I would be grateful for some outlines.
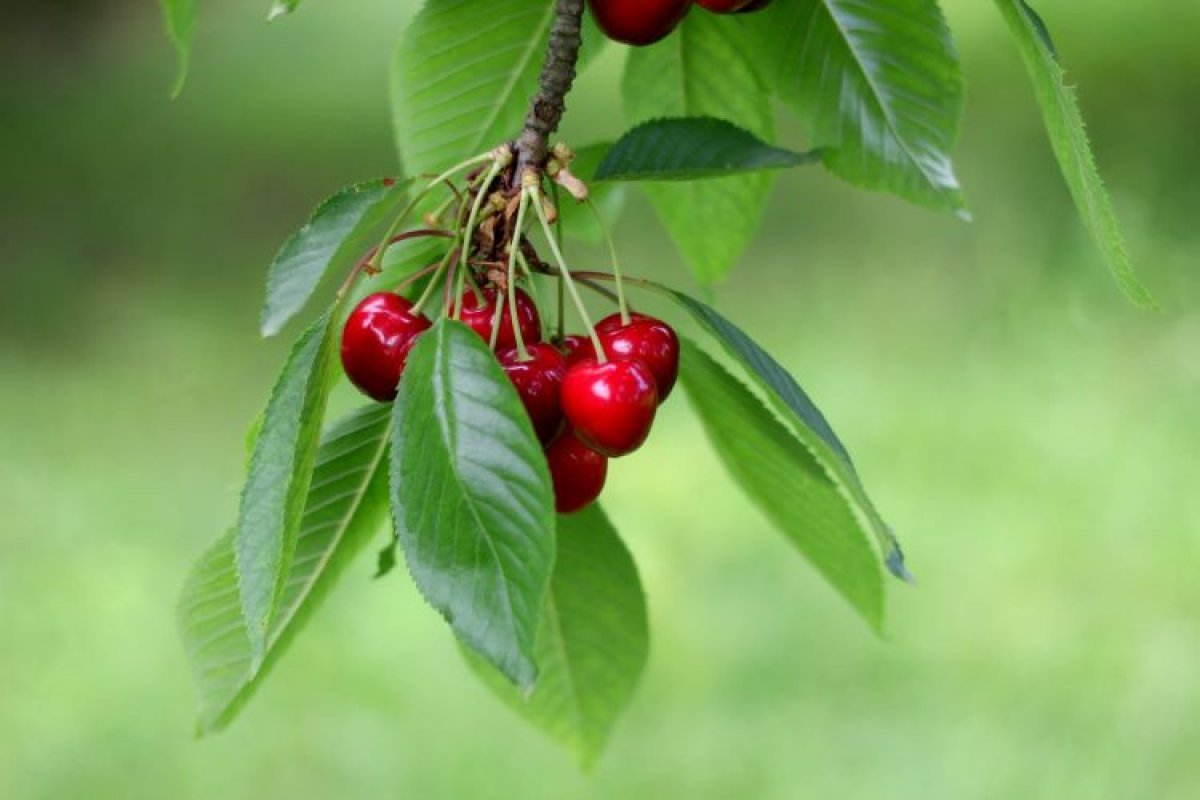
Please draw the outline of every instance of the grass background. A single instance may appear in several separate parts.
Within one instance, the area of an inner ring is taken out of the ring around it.
[[[349,180],[395,171],[384,74],[391,45],[413,10],[411,2],[307,2],[294,17],[266,27],[260,3],[204,2],[191,82],[180,100],[167,102],[172,59],[151,3],[60,1],[0,15],[0,377],[0,798],[421,797],[522,798],[1192,798],[1200,795],[1200,580],[1200,356],[1200,237],[1198,8],[1170,2],[1039,3],[1075,82],[1134,254],[1164,310],[1149,316],[1124,303],[1081,230],[1046,146],[1022,67],[989,3],[947,1],[970,87],[958,164],[976,222],[970,226],[846,187],[816,169],[782,179],[758,240],[714,299],[798,374],[842,434],[882,509],[899,531],[921,585],[892,587],[889,641],[879,643],[725,479],[682,399],[667,406],[650,447],[616,465],[605,503],[640,563],[652,613],[652,659],[635,703],[592,777],[498,704],[470,676],[448,634],[401,574],[373,583],[367,561],[351,573],[239,721],[225,734],[198,742],[190,738],[192,691],[172,615],[185,569],[235,514],[245,428],[258,409],[287,345],[255,338],[263,272],[276,248],[320,197]],[[567,135],[578,145],[620,132],[615,90],[621,55],[614,47],[572,100]],[[633,202],[617,226],[628,269],[686,286],[690,280],[642,201]]]

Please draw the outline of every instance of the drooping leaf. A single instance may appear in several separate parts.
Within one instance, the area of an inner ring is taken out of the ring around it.
[[[391,92],[395,133],[401,157],[411,174],[435,173],[511,139],[520,130],[528,103],[536,93],[538,75],[546,52],[556,4],[551,0],[438,0],[426,3],[404,35],[395,54],[391,71]],[[605,39],[586,31],[578,68],[584,69]]]
[[[528,689],[536,680],[535,637],[555,556],[553,494],[545,458],[517,393],[482,340],[460,322],[443,319],[421,337],[410,354],[394,407],[391,459],[391,503],[398,539],[415,582],[431,605],[447,619],[460,641],[483,656],[519,687]]]
[[[265,337],[278,333],[289,320],[302,309],[324,276],[339,269],[348,268],[375,243],[373,237],[380,235],[385,221],[398,212],[409,182],[397,182],[390,179],[378,179],[347,187],[322,202],[303,227],[289,238],[275,258],[268,271],[266,298],[261,317],[261,332]]]
[[[255,672],[250,642],[239,597],[233,532],[226,534],[200,559],[189,576],[180,601],[179,622],[199,693],[198,732],[214,732],[229,724],[259,686],[355,556],[360,553],[386,518],[387,474],[383,468],[391,409],[379,404],[360,409],[333,427],[323,438],[298,535],[295,556],[291,563],[277,614],[273,621],[262,668]]]
[[[681,381],[716,451],[740,487],[877,632],[882,631],[885,597],[877,554],[861,528],[847,499],[812,452],[773,416],[749,390],[693,343],[683,342]]]
[[[272,620],[285,585],[296,544],[297,532],[311,480],[329,389],[335,350],[333,328],[334,307],[325,312],[297,341],[271,393],[255,444],[241,500],[234,540],[241,601],[256,669],[265,654]]]
[[[1128,297],[1139,306],[1152,308],[1156,305],[1150,293],[1139,281],[1126,249],[1113,206],[1096,167],[1074,90],[1064,83],[1064,73],[1056,59],[1044,24],[1028,5],[1020,0],[996,0],[1027,67],[1053,150],[1084,224],[1104,255],[1115,278]]]
[[[177,76],[172,88],[172,97],[176,97],[181,93],[187,76],[195,17],[195,0],[159,0],[163,13],[168,36],[176,50],[178,58]]]
[[[679,303],[743,368],[764,393],[770,405],[799,440],[806,446],[834,483],[844,493],[864,528],[876,540],[889,571],[902,580],[911,581],[912,577],[905,564],[903,553],[890,527],[882,518],[871,501],[846,449],[824,416],[791,375],[772,357],[739,328],[712,308],[685,294],[656,284],[658,289]]]
[[[282,16],[292,13],[299,5],[302,0],[274,0],[267,14],[268,21],[273,21]]]
[[[736,124],[765,142],[773,139],[774,117],[768,92],[744,56],[750,44],[745,38],[744,29],[710,13],[691,13],[673,35],[652,47],[634,49],[629,56],[623,82],[624,105],[632,122],[641,122],[665,116],[678,117],[711,116]],[[696,278],[708,285],[723,278],[743,251],[761,221],[772,179],[771,174],[759,173],[694,183],[648,184],[643,187]]]
[[[948,28],[936,0],[780,0],[762,12],[747,17],[744,23],[755,41],[747,51],[762,65],[762,73],[780,98],[807,121],[815,144],[823,149],[825,165],[841,178],[866,188],[888,191],[928,207],[966,214],[951,160],[963,107],[963,85],[958,60]]]
[[[588,185],[591,203],[608,226],[615,224],[623,209],[627,198],[627,187],[615,182],[601,182],[596,180],[596,170],[611,146],[609,142],[586,146],[576,151],[576,157],[571,166],[572,173]],[[564,191],[559,191],[560,199],[558,206],[564,237],[592,244],[602,243],[604,236],[603,231],[591,210],[575,201]]]
[[[603,181],[648,181],[694,180],[793,167],[814,162],[821,157],[817,152],[800,153],[769,145],[748,131],[726,121],[709,117],[658,118],[637,126],[625,134],[611,147],[596,173],[597,179]]]
[[[492,691],[527,720],[574,751],[584,766],[590,766],[602,751],[615,722],[630,701],[648,656],[648,631],[645,601],[634,561],[603,511],[596,505],[585,510],[558,518],[558,553],[542,620],[536,639],[536,659],[539,669],[538,684],[526,697],[483,660],[464,650],[469,666]]]

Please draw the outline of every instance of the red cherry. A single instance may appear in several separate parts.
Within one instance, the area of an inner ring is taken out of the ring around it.
[[[419,334],[431,326],[430,320],[418,312],[412,312],[412,303],[397,294],[389,293],[376,293],[364,298],[349,315],[343,330],[341,354],[344,369],[350,381],[365,394],[381,402],[388,402],[395,398],[399,381],[409,351]]]
[[[589,336],[573,334],[564,337],[559,344],[559,348],[565,355],[567,364],[571,365],[585,358],[595,358],[594,346]]]
[[[575,436],[569,429],[556,439],[545,451],[554,489],[556,511],[561,514],[568,514],[580,510],[594,502],[602,491],[607,475],[607,458],[588,447]]]
[[[739,12],[745,7],[756,0],[693,0],[697,4],[711,12],[721,14],[726,14]]]
[[[515,348],[503,351],[498,356],[499,362],[517,390],[540,441],[544,443],[550,442],[562,427],[562,415],[560,397],[561,386],[567,370],[566,358],[557,349],[547,343],[535,343],[527,348],[530,359],[522,362]]]
[[[664,401],[673,389],[678,375],[680,346],[677,335],[669,324],[649,316],[633,313],[629,324],[623,325],[620,314],[614,314],[602,320],[596,327],[607,356],[616,360],[636,359],[645,363],[654,375],[660,402]]]
[[[686,15],[691,6],[691,0],[588,0],[595,22],[609,38],[626,44],[638,46],[648,45],[660,40],[670,34]]]
[[[485,302],[482,306],[473,291],[466,292],[463,297],[461,320],[471,328],[486,342],[490,342],[499,291],[493,287],[484,290]],[[521,289],[517,289],[515,295],[519,328],[524,342],[528,345],[541,340],[541,324],[537,309],[531,297]],[[516,346],[516,339],[512,325],[511,312],[505,298],[496,344],[497,351]]]
[[[623,456],[636,450],[646,439],[654,419],[658,402],[657,389],[651,369],[639,360],[611,361],[601,364],[589,357],[569,367],[563,383],[561,399],[564,416],[582,442],[603,455],[614,457]]]

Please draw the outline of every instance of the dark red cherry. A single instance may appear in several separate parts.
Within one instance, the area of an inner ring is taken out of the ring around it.
[[[397,294],[389,293],[375,293],[363,299],[350,314],[343,329],[341,356],[344,369],[350,381],[365,394],[381,402],[387,402],[395,398],[399,381],[409,350],[420,333],[432,326],[430,320],[421,314],[412,312],[412,303]]]
[[[602,491],[607,476],[607,458],[591,449],[578,439],[571,430],[566,430],[545,450],[555,494],[555,508],[558,513],[567,514],[578,511],[594,502]]]
[[[563,383],[561,399],[564,416],[580,440],[604,456],[617,457],[633,452],[645,441],[653,422],[658,401],[657,388],[650,368],[638,360],[612,360],[600,365],[595,359],[587,358],[569,367]]]
[[[755,0],[694,0],[694,2],[709,11],[720,14],[726,14],[739,12]]]
[[[623,324],[619,314],[614,314],[600,321],[596,328],[607,356],[615,360],[639,359],[649,367],[655,378],[660,402],[664,401],[673,389],[678,375],[680,346],[678,338],[672,327],[665,322],[646,315],[633,313],[628,325]]]
[[[485,302],[482,306],[473,291],[466,292],[463,298],[461,320],[476,332],[486,342],[490,342],[499,291],[495,288],[484,289]],[[517,289],[515,294],[519,328],[525,345],[541,341],[541,327],[539,314],[531,297],[521,289]],[[505,296],[496,345],[497,352],[516,346],[516,340],[512,324],[511,313]]]
[[[554,347],[546,343],[535,343],[527,348],[530,358],[522,362],[515,348],[503,351],[498,355],[499,362],[517,390],[540,441],[544,443],[550,442],[562,427],[562,415],[560,398],[561,386],[567,370],[566,357]]]
[[[589,336],[573,334],[564,337],[559,344],[559,348],[564,353],[568,366],[586,358],[594,358],[595,354],[594,346]]]
[[[670,34],[686,15],[691,6],[691,0],[588,0],[594,20],[603,32],[610,38],[623,43],[638,46],[648,45],[658,41]]]

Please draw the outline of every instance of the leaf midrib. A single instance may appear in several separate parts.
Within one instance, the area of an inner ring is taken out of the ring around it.
[[[914,154],[905,138],[900,135],[895,119],[881,99],[881,93],[872,75],[867,69],[854,46],[848,32],[843,26],[833,8],[838,0],[820,0],[819,8],[823,8],[829,16],[864,80],[870,89],[870,97],[881,113],[892,136],[929,185],[936,190],[942,191],[946,188],[932,178],[921,161]]]

